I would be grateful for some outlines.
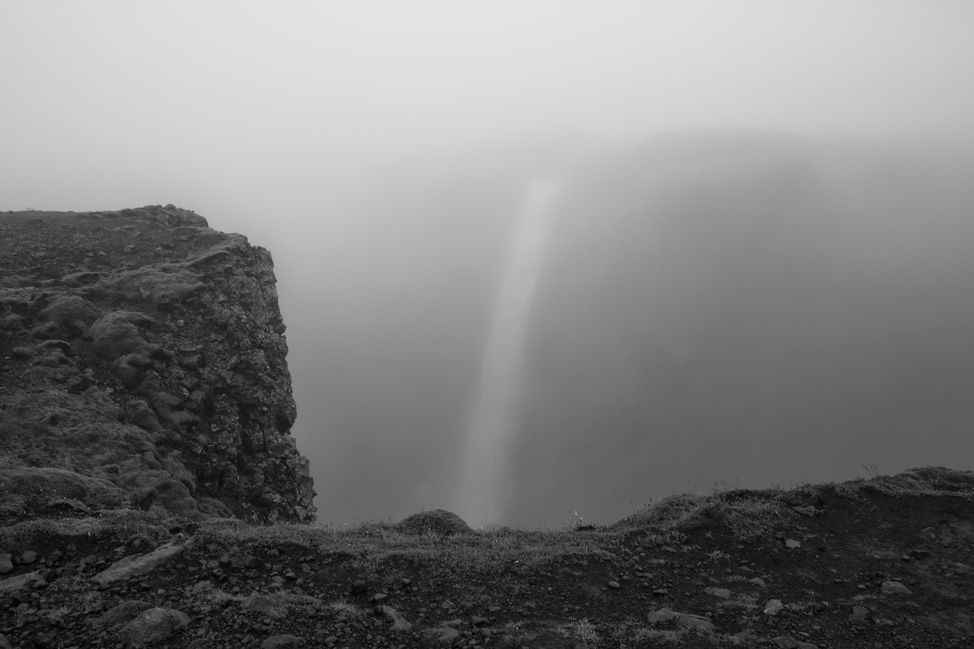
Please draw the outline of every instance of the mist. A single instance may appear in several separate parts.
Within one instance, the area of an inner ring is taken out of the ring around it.
[[[0,6],[0,210],[100,210],[169,203],[198,212],[216,229],[241,233],[273,253],[299,414],[293,433],[312,466],[322,523],[394,518],[441,506],[472,518],[461,492],[470,479],[469,436],[482,393],[496,313],[531,182],[561,178],[524,323],[513,396],[504,401],[511,434],[491,474],[507,495],[477,522],[535,527],[579,516],[609,522],[672,492],[843,479],[930,463],[969,468],[972,376],[970,267],[974,122],[974,5],[957,2],[551,2],[509,3],[125,2],[43,3],[8,1]]]

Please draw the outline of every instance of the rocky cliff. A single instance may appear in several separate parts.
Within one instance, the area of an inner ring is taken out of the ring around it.
[[[233,515],[252,522],[310,522],[315,518],[312,479],[290,433],[295,416],[282,317],[279,310],[271,254],[265,249],[250,245],[244,236],[215,231],[197,214],[168,205],[108,212],[75,213],[25,212],[0,214],[0,519],[7,522],[45,511],[133,507],[196,519]]]

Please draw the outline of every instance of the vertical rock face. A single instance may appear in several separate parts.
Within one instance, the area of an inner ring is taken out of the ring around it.
[[[212,231],[202,217],[170,205],[85,214],[32,212],[0,214],[0,460],[6,503],[1,514],[12,518],[39,507],[135,506],[195,518],[233,514],[247,520],[309,522],[315,518],[312,479],[290,433],[295,416],[283,323],[278,304],[271,254],[240,235]],[[42,478],[48,487],[41,497],[35,487]]]

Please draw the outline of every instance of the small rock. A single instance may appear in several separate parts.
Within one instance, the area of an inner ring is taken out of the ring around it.
[[[277,616],[282,612],[283,608],[280,601],[271,596],[265,595],[258,593],[253,593],[241,601],[240,605],[243,610],[250,611],[268,616]]]
[[[614,589],[618,589],[622,587],[621,586],[618,581],[611,581],[607,584],[610,588]]]
[[[363,580],[359,579],[352,582],[350,589],[351,594],[356,595],[360,594],[365,593],[367,589],[367,583]]]
[[[25,591],[18,591],[11,593],[10,598],[12,602],[18,605],[25,604],[29,604],[30,600],[29,594]]]
[[[647,622],[652,625],[663,623],[674,622],[678,627],[685,628],[693,628],[705,631],[714,631],[715,627],[711,621],[704,617],[691,614],[680,613],[667,608],[663,608],[656,611],[652,611],[647,614]]]
[[[10,553],[0,553],[0,574],[7,574],[13,571],[13,567],[12,558]]]
[[[749,583],[753,584],[761,588],[765,588],[766,584],[762,578],[758,577],[755,577],[751,579],[750,578]]]
[[[33,351],[27,347],[20,346],[18,347],[14,347],[11,351],[12,358],[19,360],[27,360],[33,355]],[[14,330],[20,327],[19,323],[24,321],[24,317],[13,315],[5,318],[3,328],[9,330]]]
[[[797,506],[792,509],[798,513],[805,516],[813,517],[820,512],[813,506]]]
[[[786,549],[801,549],[801,544],[798,540],[792,539],[787,539],[783,542]]]
[[[770,599],[766,604],[764,611],[765,615],[773,616],[783,609],[783,603],[778,599]]]
[[[407,621],[396,609],[386,605],[378,607],[379,612],[386,617],[392,620],[392,629],[398,631],[406,631],[412,629],[412,624]]]
[[[911,595],[912,593],[906,586],[899,582],[895,581],[884,581],[881,586],[881,593],[889,595]]]
[[[288,634],[279,634],[265,639],[261,644],[261,649],[283,649],[295,647],[300,647],[303,641],[303,638]]]
[[[181,554],[184,546],[177,543],[171,542],[159,547],[144,555],[137,555],[125,557],[116,562],[112,566],[96,575],[94,579],[102,585],[125,580],[149,572]],[[101,559],[95,565],[104,564]]]
[[[375,604],[381,603],[390,597],[384,593],[376,593],[370,600]]]
[[[244,561],[244,566],[248,569],[256,569],[262,567],[263,563],[260,559],[255,556],[251,556],[246,557]]]
[[[470,620],[473,627],[484,627],[489,625],[489,619],[485,617],[477,616],[471,616]]]
[[[118,635],[121,640],[135,646],[155,645],[161,643],[189,625],[190,620],[187,615],[177,610],[160,608],[152,608],[145,611],[122,628]]]
[[[431,630],[430,635],[433,638],[439,643],[445,645],[450,645],[460,637],[459,631],[449,626],[443,626]]]
[[[23,565],[30,565],[37,561],[38,555],[35,551],[28,550],[23,553],[20,558]]]
[[[858,625],[865,623],[869,610],[861,606],[855,606],[848,619],[851,624]]]
[[[728,599],[731,594],[731,590],[724,588],[709,587],[704,589],[704,592],[712,596],[723,599]]]

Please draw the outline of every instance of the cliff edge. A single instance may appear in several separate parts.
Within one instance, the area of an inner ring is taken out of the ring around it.
[[[169,205],[107,212],[72,213],[32,211],[0,214],[0,525],[48,512],[79,513],[100,509],[134,508],[198,520],[231,515],[252,522],[309,522],[315,519],[312,478],[290,432],[295,416],[283,321],[279,310],[271,254],[240,235],[214,231],[198,214]]]

